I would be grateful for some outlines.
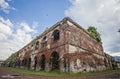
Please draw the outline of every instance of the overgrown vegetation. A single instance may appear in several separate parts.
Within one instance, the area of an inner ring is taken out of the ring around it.
[[[120,32],[120,29],[117,31]]]
[[[101,42],[101,38],[99,32],[97,32],[97,28],[96,28],[93,26],[89,26],[87,30],[98,42]]]
[[[10,62],[11,64],[15,62],[17,58],[17,52],[15,53],[13,53],[5,62],[6,65],[10,65]]]
[[[50,76],[63,77],[68,77],[81,76],[81,77],[84,76],[89,76],[98,75],[107,74],[111,73],[120,72],[120,69],[114,70],[108,70],[96,72],[92,72],[82,73],[71,74],[65,73],[60,73],[59,70],[55,70],[50,72],[40,71],[36,71],[24,69],[14,68],[9,67],[5,67],[5,68],[10,70],[16,72],[24,74],[28,74],[37,75],[46,76]]]

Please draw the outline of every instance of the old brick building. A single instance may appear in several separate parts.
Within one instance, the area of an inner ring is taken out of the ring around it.
[[[14,60],[15,67],[25,68],[35,70],[44,70],[48,72],[55,69],[59,69],[61,71],[59,72],[74,73],[81,72],[98,71],[107,69],[105,62],[106,62],[105,55],[101,42],[99,42],[91,36],[88,32],[75,22],[69,18],[67,17],[61,21],[57,23],[50,28],[48,29],[39,36],[32,41],[27,45],[21,49],[17,52],[17,57],[15,61]]]

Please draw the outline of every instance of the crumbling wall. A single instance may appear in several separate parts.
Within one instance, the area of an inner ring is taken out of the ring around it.
[[[41,56],[44,55],[45,57],[45,68],[44,70],[48,72],[48,71],[52,70],[52,65],[50,59],[51,59],[51,55],[53,52],[57,52],[59,55],[59,66],[60,72],[64,72],[63,61],[63,56],[66,52],[67,45],[65,45],[66,43],[66,39],[65,41],[66,36],[65,27],[64,27],[65,25],[61,23],[62,24],[57,25],[59,26],[53,29],[41,36],[37,37],[37,39],[33,41],[32,42],[32,43],[27,46],[26,46],[19,51],[18,62],[20,63],[18,63],[20,66],[20,68],[25,68],[33,70],[37,70],[38,71],[42,69],[41,66]],[[54,30],[59,30],[60,34],[60,36],[59,40],[55,41],[53,41],[53,34]],[[46,46],[43,46],[42,44],[44,41],[43,40],[45,36],[46,38],[47,43]]]
[[[98,71],[105,70],[106,68],[104,64],[104,61],[102,59],[95,56],[94,55],[94,54],[87,52],[83,52],[77,53],[78,52],[74,53],[68,53],[65,55],[64,56],[65,60],[67,60],[69,61],[65,63],[68,64],[69,62],[69,65],[66,65],[66,69],[67,71],[65,72],[75,73],[79,72],[83,72]],[[70,70],[67,70],[68,69]]]
[[[67,21],[68,25],[68,27],[66,27],[70,30],[68,30],[69,34],[69,39],[68,37],[69,44],[71,44],[77,47],[79,47],[86,50],[96,53],[103,55],[104,55],[102,44],[96,40],[89,34],[83,29],[80,29],[81,27],[74,24],[69,21]]]
[[[68,51],[69,55],[73,55],[68,58],[71,58],[67,60],[69,60],[69,68],[68,66],[69,71],[67,72],[74,72],[72,73],[83,72],[96,71],[105,70],[106,68],[104,60],[105,60],[103,48],[101,43],[96,40],[83,29],[75,24],[74,24],[69,21],[67,21],[67,31],[66,31],[68,34],[67,41],[68,39],[68,49],[69,49]]]
[[[92,37],[83,29],[73,22],[71,22],[67,19],[63,19],[62,21],[56,24],[52,27],[44,32],[39,36],[32,41],[27,45],[21,49],[18,53],[18,57],[16,61],[16,66],[18,66],[21,68],[25,68],[33,70],[38,70],[36,71],[42,70],[46,70],[44,71],[48,72],[54,69],[54,64],[60,67],[57,68],[62,72],[72,73],[83,72],[96,71],[103,70],[105,69],[104,54],[102,46],[103,45],[99,42],[98,42]],[[57,60],[58,61],[54,61],[52,60],[56,58]],[[54,34],[57,34],[55,38],[55,36]],[[56,57],[54,57],[58,55],[58,58]],[[54,52],[54,56],[53,54]],[[56,33],[55,32],[56,30]],[[55,63],[56,62],[58,63]]]
[[[109,69],[116,69],[117,68],[117,64],[116,63],[114,57],[111,56],[105,53],[105,60],[106,64],[105,64],[108,70]]]

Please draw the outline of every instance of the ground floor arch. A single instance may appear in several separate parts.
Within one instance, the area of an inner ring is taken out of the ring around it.
[[[52,52],[50,60],[51,61],[52,69],[50,70],[59,69],[59,56],[58,52],[54,51],[55,52]]]
[[[31,58],[28,58],[28,69],[32,68],[31,67]]]
[[[37,66],[37,57],[35,55],[34,62],[34,70],[36,70]]]
[[[41,61],[40,62],[41,70],[45,70],[45,59],[46,61],[45,55],[41,55]]]

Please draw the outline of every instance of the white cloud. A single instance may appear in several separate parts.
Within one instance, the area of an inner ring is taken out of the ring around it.
[[[29,43],[32,39],[32,35],[36,33],[36,29],[30,28],[33,27],[32,25],[31,27],[27,24],[29,23],[23,22],[15,23],[14,25],[9,19],[5,20],[4,18],[0,17],[0,45],[1,43],[0,48],[0,60],[3,59],[3,60],[10,56],[11,54],[17,51],[24,46]],[[17,26],[21,26],[19,27],[15,27],[16,25],[17,24]],[[15,28],[16,30],[13,29]],[[34,25],[34,23],[32,24]],[[12,29],[11,27],[12,25]]]
[[[9,19],[5,20],[1,17],[0,18],[0,40],[6,40],[12,33],[12,31],[10,27],[12,26],[12,24]]]
[[[6,13],[9,13],[10,10],[15,10],[15,8],[11,7],[8,2],[7,2],[4,0],[0,0],[0,10]]]
[[[11,52],[12,53],[13,53],[17,51],[24,46],[29,43],[32,39],[32,38],[31,34],[27,33],[23,30],[21,29],[17,29],[15,34],[14,32],[12,35],[12,39],[10,40],[8,39],[7,41],[9,45],[8,50],[12,51]],[[6,46],[6,45],[5,44],[5,46]],[[10,52],[9,52],[9,53],[10,53]]]
[[[0,34],[0,40],[3,41],[1,40],[6,40],[7,38],[7,36],[5,34],[1,33]]]
[[[28,32],[32,32],[35,31],[31,28],[30,28],[28,24],[24,22],[20,23],[20,24],[23,28],[24,31],[28,33]]]
[[[0,22],[1,22],[6,25],[8,26],[12,26],[13,25],[9,19],[5,20],[0,16]]]
[[[100,32],[102,39],[104,48],[106,52],[114,53],[115,52],[119,52],[120,50],[120,34],[118,33],[117,32],[118,28],[120,28],[120,0],[70,0],[71,4],[72,4],[65,12],[65,16],[68,16],[72,18],[79,23],[82,27],[86,29],[88,26],[93,25],[98,28],[99,33]]]
[[[5,24],[0,23],[0,33],[3,33],[7,35],[10,35],[12,32],[9,26],[3,25]]]
[[[110,53],[111,56],[120,56],[120,52],[115,52],[117,53]]]

